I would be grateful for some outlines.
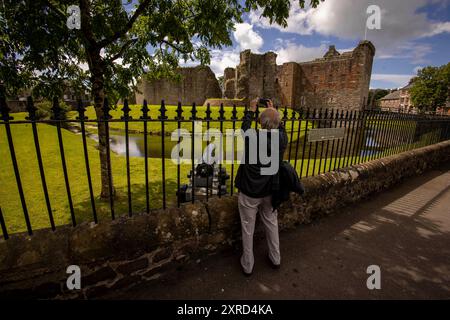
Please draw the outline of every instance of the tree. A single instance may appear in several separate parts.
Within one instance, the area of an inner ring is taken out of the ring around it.
[[[129,96],[136,85],[136,81],[145,73],[148,77],[175,77],[179,60],[198,60],[202,65],[210,62],[210,49],[218,49],[232,44],[230,36],[235,24],[243,21],[243,15],[255,9],[271,22],[286,27],[290,4],[290,0],[147,0],[129,1],[124,4],[118,0],[3,0],[0,18],[1,25],[0,44],[0,78],[9,95],[22,88],[33,88],[33,95],[48,97],[60,96],[66,83],[82,92],[88,88],[91,92],[97,116],[100,120],[103,116],[102,105],[106,96],[115,98]],[[99,123],[98,128],[102,184],[101,197],[109,197],[106,145],[106,129],[104,123]],[[79,10],[80,28],[68,28],[68,19],[77,19],[77,15],[69,15],[68,8],[74,4]],[[316,7],[321,0],[310,0],[310,5]],[[305,0],[299,0],[299,5],[304,8]]]
[[[434,111],[439,107],[443,106],[449,98],[450,86],[450,62],[446,65],[435,67],[429,66],[419,70],[418,75],[412,79],[412,86],[410,90],[410,93],[413,104],[421,111]]]
[[[370,91],[369,89],[368,100],[370,108],[374,108],[379,107],[378,104],[378,100],[380,99],[389,93],[389,90],[385,89],[371,89]]]

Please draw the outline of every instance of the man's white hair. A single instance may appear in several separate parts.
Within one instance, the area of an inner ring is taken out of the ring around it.
[[[260,123],[262,128],[267,130],[280,128],[279,127],[280,123],[280,116],[277,110],[276,110],[272,108],[267,108],[261,113],[260,118]]]

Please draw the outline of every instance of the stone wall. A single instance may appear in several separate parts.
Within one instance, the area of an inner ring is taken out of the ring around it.
[[[264,54],[253,54],[248,50],[241,52],[240,63],[236,68],[236,74],[234,78],[231,71],[225,74],[225,98],[243,98],[252,99],[258,96],[272,98],[276,104],[296,108],[302,107],[323,108],[361,109],[367,102],[373,59],[376,50],[370,41],[361,41],[353,51],[345,52],[341,54],[332,45],[323,57],[312,61],[299,63],[295,62],[287,62],[280,66],[276,66],[276,53],[268,52]]]
[[[206,203],[186,204],[181,207],[155,211],[148,215],[139,215],[93,224],[85,223],[73,228],[69,226],[59,227],[54,232],[49,229],[37,230],[32,237],[25,234],[13,234],[9,240],[0,240],[0,298],[94,298],[113,290],[121,289],[143,281],[151,281],[187,262],[239,242],[239,219],[236,195],[219,199],[215,198]],[[332,172],[310,177],[303,180],[307,192],[304,198],[292,194],[289,201],[283,204],[279,211],[280,230],[303,224],[327,215],[339,208],[361,200],[370,195],[388,188],[408,177],[416,175],[450,161],[450,140],[426,147]],[[65,284],[67,275],[65,271],[68,265],[79,265],[82,271],[81,290],[67,291]]]
[[[235,82],[236,74],[236,69],[234,68],[225,68],[224,73],[224,88],[223,97],[225,98],[234,99],[234,98],[236,94],[236,80]]]
[[[268,52],[263,54],[253,54],[250,50],[246,50],[240,53],[240,63],[236,69],[236,94],[235,98],[252,100],[257,97],[276,98],[276,91],[275,82],[277,71],[276,58],[276,54],[272,52]]]
[[[297,84],[293,91],[291,96],[287,95],[287,100],[283,101],[286,105],[293,106],[304,106],[336,108],[345,108],[351,110],[359,110],[366,104],[369,93],[370,76],[372,72],[372,65],[375,48],[369,41],[361,41],[353,51],[341,53],[340,55],[332,45],[323,58],[308,62],[299,63],[300,74],[290,80],[295,84],[300,81],[302,84]]]
[[[177,81],[164,78],[150,81],[145,80],[141,80],[138,86],[138,90],[135,94],[137,104],[142,104],[145,98],[149,104],[160,104],[163,99],[166,104],[175,105],[180,101],[185,105],[190,105],[194,102],[201,106],[207,98],[222,98],[222,92],[219,83],[211,69],[206,66],[198,66],[196,67],[191,67],[179,68],[178,70],[181,75],[181,80]]]

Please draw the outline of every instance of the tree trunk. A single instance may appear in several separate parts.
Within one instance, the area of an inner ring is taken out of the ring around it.
[[[109,198],[109,184],[110,180],[108,167],[107,140],[106,122],[98,122],[99,155],[100,159],[101,185],[101,198]],[[93,65],[97,67],[92,74],[92,92],[94,99],[94,103],[97,119],[101,120],[103,116],[103,111],[102,109],[105,96],[104,91],[104,81],[103,79],[104,75],[101,58],[100,56],[93,59]],[[112,186],[112,192],[115,193],[114,186]],[[112,175],[111,177],[111,184],[112,182]]]
[[[92,31],[92,18],[90,15],[90,2],[87,0],[80,0],[79,2],[81,17],[81,31],[84,37],[84,45],[86,52],[86,56],[91,76],[92,93],[94,100],[94,106],[98,120],[102,120],[103,114],[102,107],[105,96],[104,91],[104,81],[105,67],[104,62],[100,54],[102,48],[98,44]],[[109,176],[107,147],[106,130],[106,126],[104,122],[98,122],[99,151],[101,179],[101,198],[108,198],[110,194],[109,191],[109,183],[113,181]],[[112,193],[114,194],[114,187],[112,186]]]

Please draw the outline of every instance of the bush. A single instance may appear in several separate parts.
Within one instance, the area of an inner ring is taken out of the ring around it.
[[[36,112],[36,116],[37,120],[50,119],[52,112],[51,107],[52,109],[52,102],[48,100],[42,100],[42,101],[35,104],[36,108],[37,108]],[[70,111],[70,106],[69,106],[65,103],[61,101],[59,104],[62,110],[61,112],[62,118],[63,119],[67,119],[67,112]]]

